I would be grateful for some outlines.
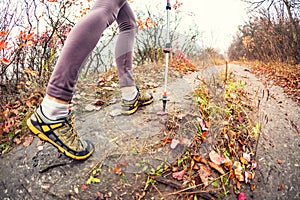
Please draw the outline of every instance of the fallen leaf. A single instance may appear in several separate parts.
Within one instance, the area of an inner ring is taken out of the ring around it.
[[[223,164],[226,160],[226,158],[222,155],[221,155],[215,151],[214,150],[210,152],[209,155],[211,161],[218,165],[219,165]]]
[[[122,166],[119,164],[117,164],[117,166],[113,168],[114,173],[116,173],[118,175],[122,175]]]
[[[204,120],[199,117],[197,117],[197,121],[200,126],[202,131],[208,131],[209,130],[206,126],[204,121],[202,121]]]
[[[278,187],[278,191],[280,191],[284,189],[284,185],[282,184],[281,183]]]
[[[207,163],[208,165],[208,161],[200,155],[195,155],[194,157],[193,155],[193,160],[195,160],[195,162],[202,163],[206,165]]]
[[[247,200],[246,195],[245,193],[241,192],[238,196],[238,200]]]
[[[256,189],[256,185],[255,184],[251,184],[251,191],[254,191]]]
[[[28,135],[24,138],[26,140],[23,142],[23,146],[26,147],[27,147],[32,143],[34,138],[33,135],[30,134]]]
[[[3,57],[1,60],[2,63],[6,65],[9,65],[10,63],[10,61],[6,58]]]
[[[42,146],[44,142],[41,140],[39,140],[36,145],[38,148],[38,146]]]
[[[251,160],[251,155],[246,153],[243,153],[243,158],[246,160],[248,161],[246,162],[250,162]]]
[[[100,192],[96,192],[97,197],[100,197],[99,198],[100,199],[104,199],[104,194]],[[98,198],[97,198],[97,199],[98,199]]]
[[[183,171],[175,172],[172,174],[173,178],[177,179],[178,180],[183,180],[183,178],[185,174],[185,170],[181,170]]]
[[[231,170],[232,168],[233,163],[232,162],[227,156],[226,159],[224,163],[224,168],[227,170]]]
[[[251,181],[254,177],[254,173],[253,173],[249,171],[245,171],[245,183],[248,183],[250,179]]]
[[[200,169],[199,169],[198,173],[202,182],[203,182],[204,186],[204,187],[208,186],[209,176],[211,175],[211,171],[208,167],[204,165],[200,165]]]
[[[171,138],[167,138],[165,139],[160,143],[164,146],[167,144],[172,142],[172,139]]]
[[[89,188],[88,187],[86,184],[82,184],[81,187],[84,191],[85,190]]]
[[[253,160],[252,159],[251,164],[252,162],[250,170],[252,170],[256,168],[257,166],[257,162]]]
[[[208,162],[210,166],[211,167],[217,171],[221,174],[224,175],[225,173],[225,172],[221,166],[216,164],[217,163],[212,162]]]
[[[240,157],[240,160],[242,164],[247,165],[248,165],[248,161],[243,157]]]
[[[236,161],[235,161],[233,166],[234,172],[235,177],[240,181],[242,181],[240,182],[244,181],[244,176],[242,172],[243,169],[240,162]]]
[[[243,117],[242,117],[240,112],[238,112],[238,117],[239,123],[241,123],[242,125],[243,121]]]
[[[13,140],[18,146],[21,142],[22,141],[18,138],[16,136]]]

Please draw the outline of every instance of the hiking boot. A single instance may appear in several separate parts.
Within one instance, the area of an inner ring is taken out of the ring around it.
[[[136,96],[133,100],[129,101],[122,99],[122,105],[121,103],[122,108],[121,113],[125,115],[129,115],[134,113],[137,111],[138,107],[145,106],[151,104],[153,101],[153,96],[149,94],[144,92],[140,92],[138,88],[137,87],[138,92]]]
[[[67,156],[73,159],[78,160],[82,160],[88,158],[93,153],[94,149],[93,144],[88,141],[84,141],[80,139],[76,130],[74,126],[74,118],[71,114],[66,118],[54,121],[50,120],[44,116],[40,105],[37,109],[27,121],[27,125],[31,131],[41,139],[50,143],[56,147],[59,151],[63,153]]]

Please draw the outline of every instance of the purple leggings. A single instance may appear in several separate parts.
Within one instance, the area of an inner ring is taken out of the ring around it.
[[[116,20],[118,24],[120,32],[117,41],[115,49],[116,63],[118,68],[118,72],[120,84],[121,87],[130,86],[134,86],[135,82],[132,73],[132,56],[134,39],[137,27],[134,15],[126,0],[97,0],[89,13],[78,23],[74,27],[70,33],[66,41],[60,56],[57,62],[54,70],[47,87],[47,94],[61,100],[68,101],[72,99],[74,88],[78,78],[79,73],[84,62],[90,53],[94,48],[98,42],[104,30]]]

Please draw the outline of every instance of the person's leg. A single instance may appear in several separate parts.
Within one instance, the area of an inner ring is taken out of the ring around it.
[[[68,104],[72,97],[75,85],[82,65],[92,49],[94,48],[103,32],[110,24],[116,20],[119,11],[126,2],[126,0],[97,0],[94,6],[88,15],[81,20],[72,30],[66,41],[62,51],[49,82],[46,93],[47,94],[40,106],[27,121],[27,124],[31,131],[42,139],[51,143],[61,151],[71,158],[80,160],[88,158],[94,150],[93,145],[87,141],[83,141],[80,139],[74,126],[73,118],[69,115]]]
[[[144,93],[140,93],[137,88],[134,79],[132,69],[132,64],[133,48],[135,37],[137,30],[137,26],[134,14],[131,9],[127,2],[120,10],[117,17],[117,21],[119,28],[120,32],[117,40],[115,54],[116,58],[116,62],[118,69],[119,81],[121,89],[122,95],[122,114],[133,114],[137,110],[138,106],[147,105],[153,102],[153,98],[151,95]]]
[[[90,53],[96,45],[100,38],[104,30],[111,24],[115,21],[121,8],[126,2],[126,0],[97,0],[95,4],[90,13],[85,16],[79,23],[77,23],[70,33],[66,41],[62,51],[49,82],[47,89],[47,94],[58,99],[66,101],[70,101],[73,95],[74,88],[77,81],[80,70],[85,60]]]

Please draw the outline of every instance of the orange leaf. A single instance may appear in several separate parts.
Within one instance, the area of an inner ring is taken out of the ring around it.
[[[7,47],[8,42],[5,41],[7,40],[2,39],[0,42],[0,50],[1,50]]]
[[[171,138],[167,138],[165,139],[160,143],[164,146],[167,144],[172,142],[172,139]]]
[[[225,173],[225,172],[221,166],[214,163],[213,162],[209,162],[210,167],[211,167],[217,171],[221,174],[224,175]]]
[[[10,61],[6,58],[3,57],[1,60],[2,63],[6,65],[10,64]]]
[[[122,175],[122,165],[118,164],[117,165],[113,170],[115,174],[116,173],[118,175]]]
[[[207,164],[208,164],[207,160],[200,155],[195,155],[194,157],[193,155],[193,160],[198,163],[202,163],[206,165]]]
[[[7,31],[0,31],[0,37],[8,34],[9,30],[5,30]]]
[[[240,157],[240,160],[242,164],[247,165],[248,163],[248,162],[244,157]]]

